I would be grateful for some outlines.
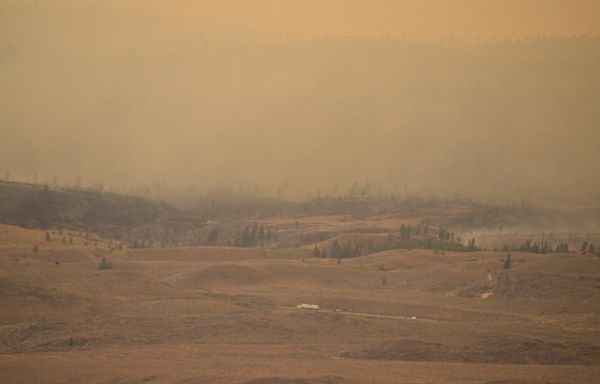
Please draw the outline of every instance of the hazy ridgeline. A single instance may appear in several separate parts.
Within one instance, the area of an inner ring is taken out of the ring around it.
[[[322,39],[296,42],[208,41],[199,36],[147,35],[118,21],[105,37],[100,16],[87,28],[83,25],[33,29],[27,33],[17,28],[0,36],[0,176],[10,172],[12,179],[50,181],[55,175],[60,184],[72,184],[79,178],[88,185],[101,181],[116,190],[160,182],[175,190],[211,185],[224,185],[236,188],[258,185],[264,196],[303,197],[317,190],[337,194],[355,182],[370,183],[373,192],[455,196],[572,204],[596,204],[600,199],[600,185],[597,166],[600,162],[600,40],[592,38],[540,39],[479,44],[427,43],[398,39]]]

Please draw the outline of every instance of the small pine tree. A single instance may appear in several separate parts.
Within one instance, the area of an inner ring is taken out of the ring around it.
[[[218,228],[214,228],[208,233],[207,242],[206,240],[207,245],[216,245],[218,241],[219,231],[219,229]]]
[[[48,242],[52,241],[51,240],[51,236],[48,230],[47,232],[46,230],[45,235],[45,240]]]
[[[250,228],[249,226],[245,226],[241,241],[241,245],[242,247],[246,247],[250,245],[251,241],[251,235]]]
[[[74,345],[74,341],[72,336],[71,336],[68,343],[69,347],[73,347]]]
[[[33,251],[34,253],[38,253],[39,252],[39,248],[38,245],[36,245],[33,247]]]
[[[588,241],[584,241],[580,249],[581,253],[584,254],[585,254],[588,247]]]
[[[478,249],[475,244],[477,239],[473,238],[469,240],[468,239],[468,243],[466,247],[466,251],[469,252],[473,252],[478,251]]]
[[[111,262],[106,259],[106,257],[103,257],[101,262],[99,266],[100,271],[101,270],[105,270],[112,269],[112,265]]]
[[[339,258],[339,244],[337,239],[333,241],[330,247],[330,251],[329,253],[332,258]]]
[[[503,268],[506,269],[511,269],[512,263],[511,258],[511,254],[509,253],[506,258],[504,262]]]
[[[319,258],[321,257],[321,253],[318,247],[317,246],[316,244],[313,249],[313,256]]]

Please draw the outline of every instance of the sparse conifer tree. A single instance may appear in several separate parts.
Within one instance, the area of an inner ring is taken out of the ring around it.
[[[585,254],[588,247],[588,241],[584,241],[580,249],[581,253],[584,254]]]
[[[330,247],[330,252],[329,250],[330,257],[335,258],[337,259],[339,256],[339,244],[337,239],[333,241]]]
[[[313,249],[313,256],[319,258],[321,257],[321,253],[317,245],[315,245]]]
[[[213,228],[208,234],[207,241],[207,245],[216,245],[218,241],[219,231],[219,229],[217,228]]]
[[[106,257],[103,257],[101,262],[99,266],[100,271],[101,270],[105,270],[112,269],[112,265],[111,262],[106,259]]]

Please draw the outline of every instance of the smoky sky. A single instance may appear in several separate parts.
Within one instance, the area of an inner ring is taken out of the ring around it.
[[[183,2],[78,2],[6,1],[0,7],[0,177],[9,171],[13,178],[48,180],[55,177],[62,183],[101,181],[114,187],[159,182],[178,188],[222,185],[241,186],[258,184],[268,192],[285,188],[291,196],[302,196],[317,189],[328,191],[357,181],[390,192],[505,199],[525,198],[551,202],[597,204],[600,198],[600,75],[600,42],[595,17],[599,8],[594,1],[458,1],[454,2],[334,1]]]

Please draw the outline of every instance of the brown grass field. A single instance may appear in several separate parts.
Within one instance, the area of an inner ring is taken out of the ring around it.
[[[597,332],[597,313],[600,309],[600,258],[576,253],[543,255],[514,252],[512,269],[503,270],[504,253],[485,252],[457,253],[426,250],[394,250],[345,260],[339,265],[334,260],[313,258],[309,247],[277,249],[205,247],[108,250],[108,240],[87,243],[73,232],[73,244],[63,244],[62,235],[45,242],[43,231],[0,224],[0,383],[476,383],[495,384],[600,383],[600,336]],[[296,309],[299,303],[321,304],[320,311]],[[97,269],[103,255],[114,265],[109,271]]]

